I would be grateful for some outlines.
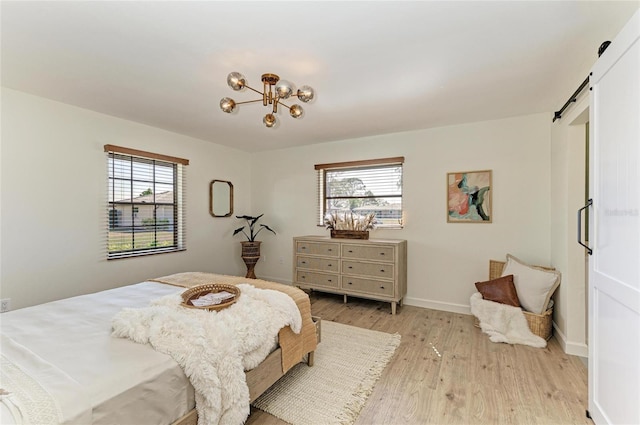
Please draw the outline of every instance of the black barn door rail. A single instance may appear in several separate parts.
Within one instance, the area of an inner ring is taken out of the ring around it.
[[[579,87],[572,95],[562,107],[560,110],[554,112],[554,116],[552,122],[554,122],[558,119],[562,118],[562,114],[569,105],[577,101],[577,97],[588,84],[589,82],[589,77],[587,77]]]
[[[558,119],[562,118],[562,114],[570,104],[577,101],[577,97],[588,84],[589,82],[589,75],[587,77],[575,92],[571,96],[559,111],[554,112],[554,116],[552,122],[554,122]],[[610,41],[605,41],[599,46],[598,53],[598,57],[600,57],[611,43]]]

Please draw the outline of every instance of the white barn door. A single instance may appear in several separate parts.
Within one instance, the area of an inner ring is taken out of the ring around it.
[[[590,125],[593,130],[591,157],[592,170],[591,191],[593,202],[591,218],[591,242],[593,250],[589,265],[589,413],[596,424],[640,424],[640,106],[640,11],[638,11],[594,65],[590,79],[591,86]]]

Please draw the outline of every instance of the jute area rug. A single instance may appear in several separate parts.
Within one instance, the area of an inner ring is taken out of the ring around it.
[[[293,425],[312,425],[353,424],[385,367],[393,355],[400,342],[400,335],[374,331],[322,320],[321,325],[321,341],[315,355],[315,365],[309,368],[306,364],[299,364],[254,402],[253,406],[285,421]]]

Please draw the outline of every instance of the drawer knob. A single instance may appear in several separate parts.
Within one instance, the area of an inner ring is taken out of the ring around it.
[[[329,248],[328,251],[331,252],[333,250]]]
[[[332,282],[332,279],[328,279],[328,282]]]
[[[306,279],[306,277],[307,276],[303,275],[302,274],[301,279]]]
[[[354,268],[352,266],[348,266],[349,270],[350,269]]]
[[[302,246],[301,249],[304,250],[306,249],[306,246]]]
[[[380,286],[380,289],[385,289],[385,287],[384,286]]]
[[[348,250],[349,254],[350,253],[354,252],[352,250]]]
[[[349,285],[352,285],[352,282],[348,282]]]
[[[332,267],[332,264],[328,264],[327,267]]]
[[[379,271],[383,273],[386,271],[383,269],[382,269]]]
[[[386,254],[383,252],[382,252],[379,254],[383,256]]]
[[[301,264],[306,264],[306,261],[302,261]]]

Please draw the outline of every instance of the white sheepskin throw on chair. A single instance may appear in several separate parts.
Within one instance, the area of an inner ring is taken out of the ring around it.
[[[254,368],[267,356],[277,343],[277,336],[280,329],[288,325],[296,333],[300,332],[302,324],[300,313],[292,298],[278,291],[258,289],[248,284],[239,284],[241,295],[235,304],[218,312],[180,307],[180,292],[154,301],[151,306],[138,309],[124,309],[115,316],[112,323],[112,335],[119,337],[125,337],[142,344],[149,344],[158,351],[168,354],[180,364],[195,389],[196,407],[199,425],[222,424],[235,425],[244,423],[250,412],[249,392],[244,371]]]
[[[546,340],[532,333],[528,326],[526,319],[521,308],[494,302],[483,299],[481,293],[477,292],[471,296],[470,302],[472,314],[479,319],[481,330],[489,335],[491,342],[500,342],[512,344],[521,344],[539,348],[546,347]]]

